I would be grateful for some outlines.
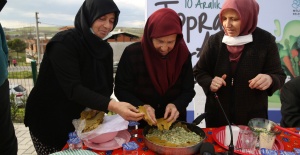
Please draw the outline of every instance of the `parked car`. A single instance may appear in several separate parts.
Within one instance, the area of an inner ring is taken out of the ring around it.
[[[18,84],[11,84],[9,85],[9,89],[11,96],[13,93],[14,97],[13,99],[12,99],[17,106],[21,106],[24,105],[27,98],[27,92],[26,87],[25,89],[22,85]]]

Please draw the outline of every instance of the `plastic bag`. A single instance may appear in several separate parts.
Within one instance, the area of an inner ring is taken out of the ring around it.
[[[120,115],[117,114],[113,115],[109,115],[111,116],[105,115],[102,123],[95,129],[88,132],[82,133],[83,128],[84,130],[85,124],[85,119],[81,120],[82,119],[74,119],[72,122],[75,128],[75,130],[79,138],[83,140],[88,140],[93,138],[99,135],[106,133],[124,130],[128,128],[128,126],[129,122],[123,119]]]

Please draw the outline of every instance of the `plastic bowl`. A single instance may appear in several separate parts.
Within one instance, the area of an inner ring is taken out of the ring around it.
[[[277,134],[281,133],[281,130],[279,130],[275,127],[278,126],[276,123],[270,120],[262,118],[254,118],[252,119],[248,122],[248,124],[249,128],[254,132],[259,134],[261,131],[262,133],[264,129],[265,131],[266,132],[277,135]]]
[[[115,138],[118,133],[118,131],[114,131],[116,132],[112,132],[101,134],[91,139],[89,139],[90,142],[97,143],[103,143],[111,140]]]
[[[255,119],[251,119],[248,123],[249,128],[255,133],[259,136],[259,147],[261,148],[272,149],[275,144],[276,135],[282,132],[281,131],[280,129],[279,131],[277,127],[276,129],[277,124],[272,121],[262,118],[253,118]]]

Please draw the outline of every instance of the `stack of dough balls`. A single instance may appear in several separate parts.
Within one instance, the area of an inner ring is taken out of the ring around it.
[[[85,119],[86,123],[85,127],[82,132],[86,132],[96,129],[103,121],[104,115],[105,113],[101,111],[94,110],[90,110],[88,111],[83,111],[82,110],[80,119],[82,120]]]

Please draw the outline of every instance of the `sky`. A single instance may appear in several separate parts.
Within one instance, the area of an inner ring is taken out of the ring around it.
[[[36,26],[35,13],[38,12],[39,22],[40,22],[39,26],[58,26],[60,27],[73,25],[75,16],[78,11],[84,0],[7,0],[7,2],[0,14],[0,22],[2,27],[11,28],[18,28],[32,26]],[[121,12],[119,18],[118,27],[129,27],[142,28],[145,24],[145,6],[146,0],[114,0]]]

